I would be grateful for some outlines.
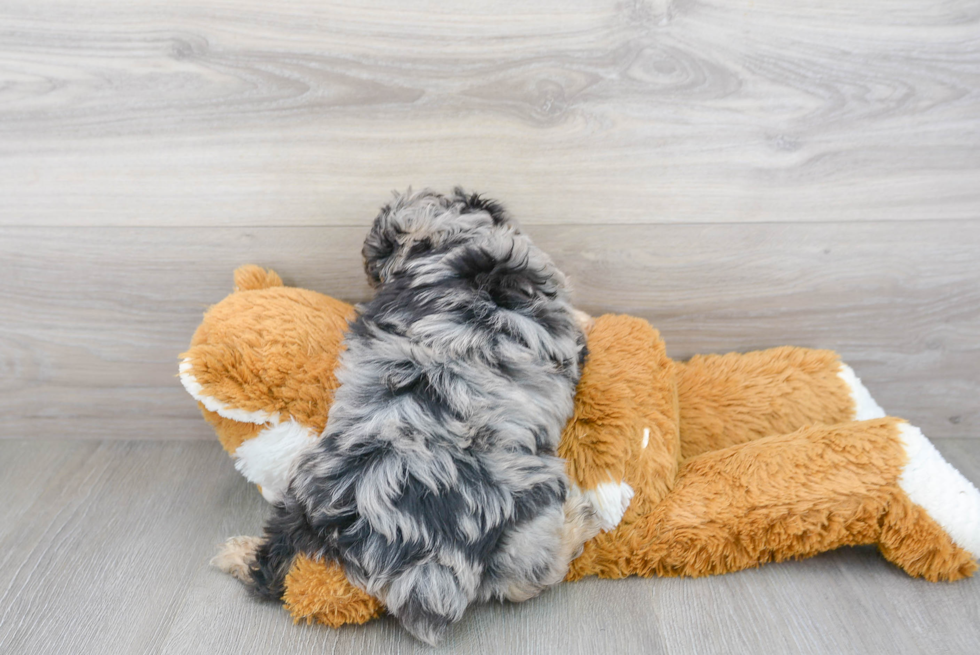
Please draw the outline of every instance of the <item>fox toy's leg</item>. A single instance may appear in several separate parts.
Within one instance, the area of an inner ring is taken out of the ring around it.
[[[620,574],[697,576],[735,571],[771,561],[806,557],[845,545],[877,544],[886,558],[914,576],[935,580],[954,580],[973,574],[980,549],[980,492],[946,461],[918,429],[896,418],[881,419],[805,428],[791,434],[769,437],[701,455],[684,463],[674,488],[652,513],[623,528],[625,544],[620,552],[629,565],[613,567]],[[594,562],[592,568],[603,569],[602,562]]]
[[[300,555],[295,560],[286,579],[286,585],[283,601],[295,621],[318,622],[333,628],[346,624],[362,624],[383,614],[385,609],[380,602],[349,582],[340,564],[335,562],[319,561]]]
[[[763,437],[790,433],[808,424],[834,424],[847,421],[879,418],[885,415],[853,372],[833,351],[784,347],[741,354],[697,356],[677,366],[681,450],[684,458]]]
[[[331,627],[338,627],[345,624],[361,624],[379,616],[385,611],[382,604],[348,581],[340,564],[333,561],[315,560],[301,554],[294,559],[286,576],[282,599],[295,621],[318,622]],[[211,561],[212,565],[246,583],[251,583],[250,570],[256,566],[256,555],[264,540],[259,537],[233,537],[226,542]]]

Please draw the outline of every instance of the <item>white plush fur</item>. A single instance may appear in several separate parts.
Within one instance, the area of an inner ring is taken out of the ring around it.
[[[841,370],[838,375],[850,389],[852,398],[855,404],[855,414],[853,418],[858,421],[884,417],[886,415],[884,411],[876,402],[850,366],[842,363]]]
[[[617,482],[611,481],[598,484],[594,489],[582,490],[573,484],[575,492],[580,494],[588,505],[592,507],[600,521],[600,526],[603,531],[611,531],[618,526],[630,504],[635,491],[625,481]]]
[[[279,414],[266,412],[261,410],[255,411],[247,411],[230,407],[212,396],[204,394],[203,387],[192,374],[193,364],[189,358],[185,358],[179,366],[179,378],[184,387],[193,398],[203,404],[205,408],[227,419],[246,423],[259,424],[271,423],[275,424],[279,422]]]
[[[972,554],[976,558],[980,557],[980,491],[958,471],[948,463],[918,428],[908,424],[901,424],[899,428],[900,436],[909,459],[899,479],[899,484],[912,501],[924,509],[949,535],[955,543]]]
[[[292,419],[285,422],[269,426],[255,437],[244,442],[235,450],[236,467],[248,480],[260,486],[263,497],[270,502],[275,502],[281,498],[287,488],[296,458],[317,439],[314,431],[301,425]]]

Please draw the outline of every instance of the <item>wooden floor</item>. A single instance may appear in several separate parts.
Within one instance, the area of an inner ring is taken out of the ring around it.
[[[441,649],[432,650],[413,641],[391,618],[339,630],[295,624],[279,606],[249,599],[238,582],[207,566],[216,544],[231,535],[258,533],[268,505],[234,469],[230,460],[215,442],[0,440],[0,608],[0,654],[35,655],[68,653],[145,654],[428,653],[675,654],[702,653],[886,653],[975,654],[980,643],[980,577],[951,584],[935,584],[909,578],[870,548],[846,549],[803,561],[768,565],[756,570],[703,579],[588,580],[562,585],[524,604],[479,606],[452,628]],[[939,440],[936,447],[974,483],[980,482],[980,440]]]

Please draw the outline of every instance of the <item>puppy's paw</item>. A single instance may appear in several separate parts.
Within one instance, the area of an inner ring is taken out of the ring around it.
[[[603,524],[601,517],[597,514],[593,506],[581,492],[576,485],[571,485],[564,507],[565,520],[562,549],[563,557],[566,561],[571,561],[582,554],[585,543],[597,535],[601,531]]]
[[[573,308],[572,312],[575,319],[583,333],[588,334],[594,326],[596,319],[583,311]]]
[[[262,542],[261,537],[237,536],[229,539],[219,547],[219,552],[210,561],[211,565],[245,583],[251,582],[249,572],[256,560],[255,555]]]

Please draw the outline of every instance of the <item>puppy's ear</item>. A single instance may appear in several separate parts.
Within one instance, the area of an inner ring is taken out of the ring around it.
[[[392,205],[386,205],[380,212],[376,218],[371,229],[364,242],[362,249],[365,270],[371,284],[374,288],[380,284],[385,266],[399,246],[399,238],[403,233],[402,227],[397,219],[395,210]]]
[[[462,205],[461,213],[471,213],[483,211],[489,214],[492,220],[494,225],[514,224],[513,221],[502,205],[498,202],[484,197],[477,193],[467,194],[462,187],[456,186],[453,192],[454,196],[454,200]]]

